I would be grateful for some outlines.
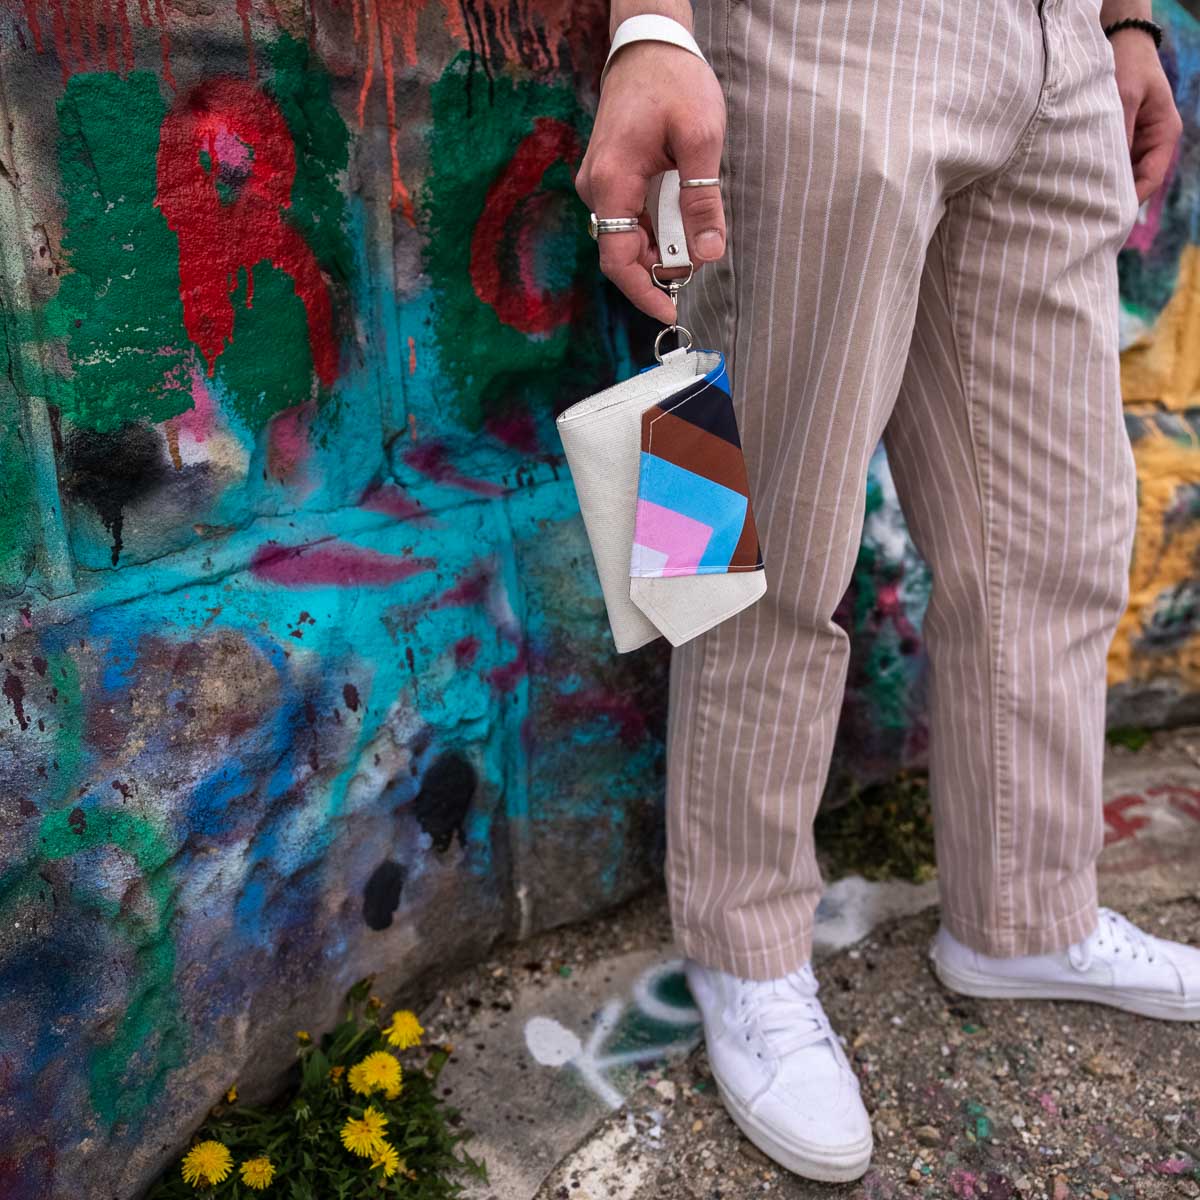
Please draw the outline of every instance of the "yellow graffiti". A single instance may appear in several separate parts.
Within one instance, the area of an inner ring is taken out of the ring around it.
[[[1141,632],[1148,626],[1163,595],[1194,578],[1200,555],[1200,524],[1192,520],[1180,526],[1168,520],[1168,513],[1181,487],[1200,482],[1200,437],[1182,425],[1180,437],[1170,436],[1147,422],[1147,433],[1133,444],[1139,482],[1138,526],[1130,575],[1130,603],[1118,626],[1108,657],[1108,686],[1172,674],[1189,687],[1200,686],[1200,635],[1193,636],[1167,656],[1140,657],[1133,646]]]
[[[1159,316],[1152,330],[1123,352],[1121,366],[1122,395],[1126,404],[1151,403],[1172,411],[1179,411],[1200,405],[1200,246],[1188,245],[1182,251],[1176,290]]]

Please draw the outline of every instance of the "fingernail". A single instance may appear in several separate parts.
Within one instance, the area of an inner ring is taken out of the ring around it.
[[[701,258],[711,259],[719,257],[722,252],[724,239],[720,231],[713,229],[707,229],[698,234],[696,251]]]

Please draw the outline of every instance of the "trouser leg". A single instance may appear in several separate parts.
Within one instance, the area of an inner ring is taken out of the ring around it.
[[[904,19],[889,5],[832,0],[824,4],[710,5],[698,8],[699,31],[727,87],[730,117],[724,173],[732,239],[728,262],[706,270],[684,294],[683,317],[702,345],[726,349],[768,573],[769,593],[756,606],[675,652],[672,673],[668,779],[668,882],[676,936],[689,956],[747,977],[781,976],[807,958],[820,883],[810,830],[827,775],[847,667],[847,638],[832,617],[851,575],[859,544],[868,463],[898,393],[912,329],[925,250],[940,217],[946,181],[971,168],[972,156],[1004,153],[1031,112],[1036,93],[1025,85],[1037,53],[1030,5],[1013,3],[1003,19],[1008,36],[991,49],[987,38],[1000,23],[989,4],[966,16],[955,1],[904,7]],[[946,113],[970,114],[978,126],[986,109],[971,90],[980,76],[1017,101],[999,105],[984,137],[953,126]],[[978,53],[977,71],[967,74],[968,57]],[[947,146],[958,147],[952,162],[941,157]]]
[[[1095,862],[1104,838],[1101,800],[1107,647],[1126,602],[1128,559],[1136,512],[1136,480],[1122,414],[1118,375],[1116,251],[1134,221],[1136,208],[1111,57],[1094,4],[1049,0],[1045,10],[1049,93],[1022,146],[1003,170],[952,197],[926,260],[909,365],[886,437],[889,459],[910,529],[934,576],[924,632],[931,661],[931,779],[944,921],[960,941],[993,955],[1037,954],[1085,937],[1096,923]]]

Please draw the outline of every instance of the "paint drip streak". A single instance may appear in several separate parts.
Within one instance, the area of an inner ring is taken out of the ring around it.
[[[252,82],[257,78],[255,53],[250,22],[251,0],[237,0],[237,11],[242,25],[243,37],[247,55],[249,77]]]
[[[24,0],[24,10],[27,23],[30,29],[36,51],[41,54],[44,50],[40,25],[37,14],[36,0]]]

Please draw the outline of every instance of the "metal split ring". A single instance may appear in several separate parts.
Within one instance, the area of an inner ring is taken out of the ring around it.
[[[680,188],[691,188],[713,186],[720,187],[720,179],[716,177],[712,178],[701,178],[681,180],[680,184]]]
[[[692,333],[681,325],[673,324],[663,328],[656,337],[654,344],[654,354],[657,361],[661,364],[664,356],[660,353],[660,346],[663,338],[669,333],[674,333],[680,338],[681,344],[678,348],[690,350],[693,344]],[[682,338],[686,338],[686,346],[682,345]]]

